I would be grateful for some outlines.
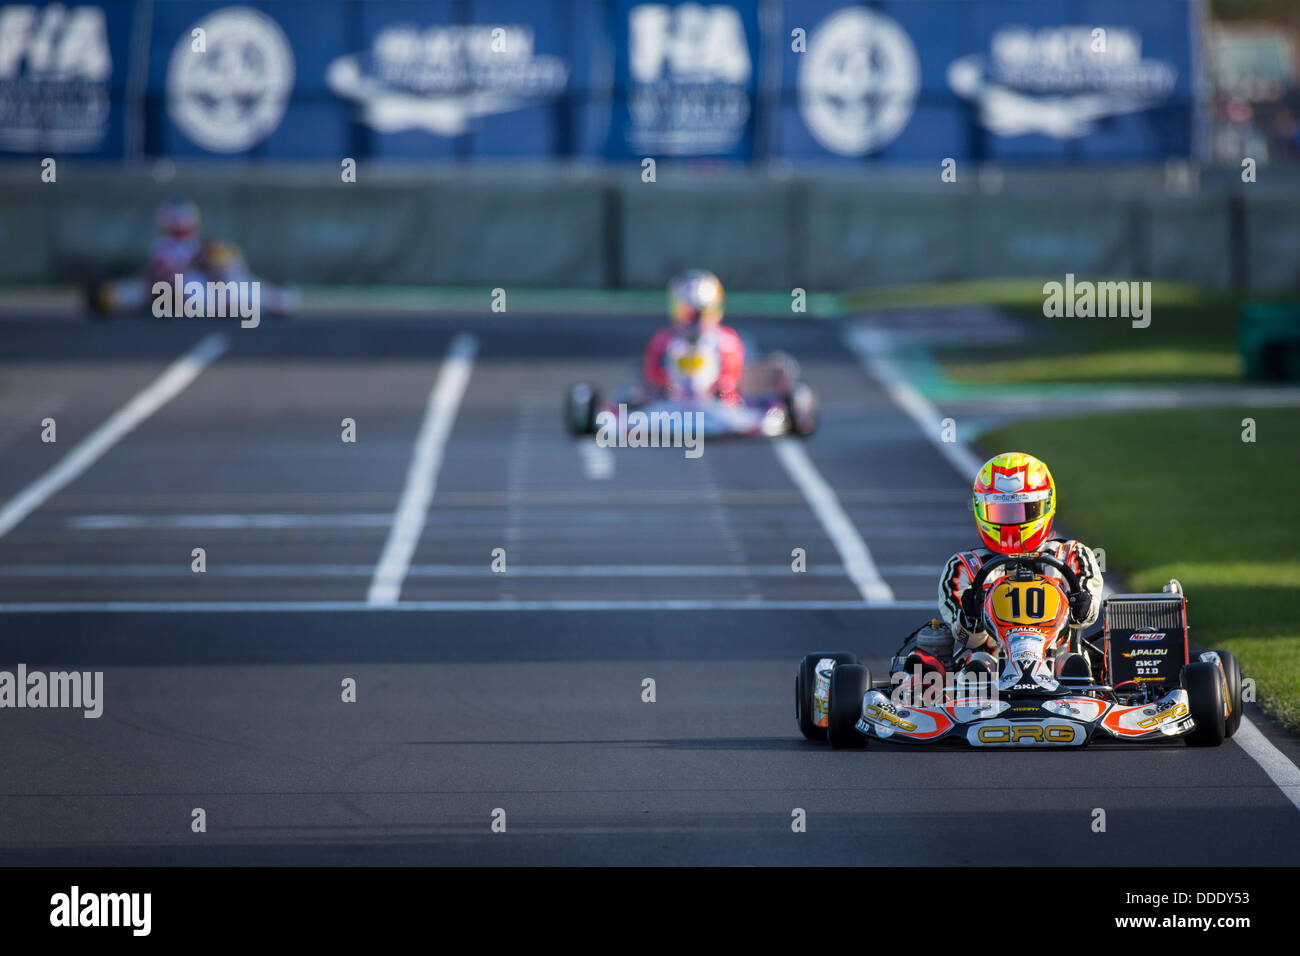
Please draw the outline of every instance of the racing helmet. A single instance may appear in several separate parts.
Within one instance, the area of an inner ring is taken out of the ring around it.
[[[975,520],[983,544],[993,551],[1004,554],[1018,554],[1036,551],[1049,539],[1056,504],[1054,483],[1047,466],[1035,457],[1017,452],[1000,454],[987,461],[980,470],[974,483],[972,504]]]
[[[157,222],[159,230],[171,237],[183,240],[197,236],[200,224],[200,214],[198,208],[193,202],[186,200],[178,200],[165,203],[158,209]]]
[[[712,327],[720,323],[724,312],[725,294],[722,284],[716,275],[710,271],[694,269],[679,274],[670,281],[668,288],[670,315],[674,324],[679,326]]]

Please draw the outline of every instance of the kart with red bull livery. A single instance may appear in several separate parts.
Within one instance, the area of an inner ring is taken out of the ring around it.
[[[796,677],[796,720],[805,738],[826,741],[835,749],[862,749],[872,739],[903,743],[960,742],[980,748],[1080,747],[1100,738],[1147,742],[1181,737],[1190,746],[1217,746],[1237,731],[1242,718],[1241,672],[1233,654],[1211,650],[1190,658],[1187,637],[1186,599],[1177,580],[1160,593],[1112,595],[1103,602],[1102,647],[1087,641],[1069,626],[1069,598],[1080,591],[1079,578],[1067,565],[1049,555],[1002,555],[984,564],[971,585],[982,593],[985,626],[996,639],[997,653],[975,652],[953,673],[928,654],[915,653],[918,628],[892,658],[889,680],[873,681],[871,671],[849,652],[810,653],[799,665]]]

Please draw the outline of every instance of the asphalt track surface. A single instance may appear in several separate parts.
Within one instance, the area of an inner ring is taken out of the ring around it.
[[[223,334],[227,348],[182,389],[0,538],[0,668],[103,670],[104,716],[61,710],[0,710],[0,863],[459,864],[1293,864],[1300,849],[1300,811],[1241,747],[1095,745],[1076,752],[996,752],[875,745],[865,752],[832,752],[797,735],[790,692],[795,662],[810,650],[852,649],[879,670],[904,633],[925,619],[940,563],[972,539],[965,480],[849,352],[838,322],[737,321],[763,347],[792,351],[822,398],[822,429],[802,447],[866,546],[894,600],[867,607],[827,529],[768,441],[707,441],[698,460],[672,448],[597,451],[563,434],[559,398],[570,381],[626,382],[653,323],[636,319],[560,321],[483,315],[412,320],[357,317],[240,327],[128,320],[104,325],[10,321],[0,327],[0,506],[51,471],[67,453],[209,333]],[[367,607],[368,590],[398,509],[428,401],[455,336],[469,332],[479,345],[396,608]],[[1256,723],[1294,763],[1300,747],[1257,714]],[[58,443],[41,443],[40,421],[56,418]],[[790,571],[793,548],[806,549],[808,572]],[[341,419],[356,419],[357,442],[341,442]],[[206,810],[207,832],[191,832],[192,809]],[[194,547],[206,549],[207,572],[190,570]],[[357,702],[340,701],[343,679],[356,680]],[[494,548],[505,548],[506,572],[491,571]],[[806,833],[791,831],[794,809],[806,811]],[[1106,810],[1106,832],[1093,832],[1094,809]],[[491,831],[495,810],[505,811],[505,833]],[[644,679],[654,679],[655,702],[642,701]]]

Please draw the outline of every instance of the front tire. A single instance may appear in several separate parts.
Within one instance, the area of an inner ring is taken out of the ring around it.
[[[866,693],[872,689],[871,673],[867,667],[855,664],[844,664],[836,667],[832,673],[829,697],[829,717],[827,731],[827,739],[832,749],[861,749],[867,746],[867,737],[857,730],[855,725],[862,714],[863,700]]]
[[[1222,745],[1226,734],[1222,680],[1218,665],[1210,661],[1196,661],[1186,665],[1182,672],[1182,686],[1187,691],[1190,711],[1195,724],[1194,729],[1183,738],[1187,745],[1197,747],[1210,747]]]
[[[815,718],[813,701],[816,687],[816,669],[819,662],[828,658],[834,661],[836,667],[847,664],[858,664],[857,656],[847,652],[820,652],[807,655],[799,664],[796,677],[796,691],[795,710],[797,723],[803,736],[811,741],[824,741],[826,737],[826,728],[818,725]]]
[[[1225,723],[1225,737],[1230,738],[1235,734],[1240,725],[1244,713],[1241,692],[1241,674],[1239,662],[1231,652],[1217,651],[1219,657],[1228,689],[1228,702],[1230,706],[1230,711]]]

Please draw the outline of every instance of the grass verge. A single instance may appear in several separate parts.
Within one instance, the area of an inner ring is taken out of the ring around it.
[[[847,295],[847,302],[861,308],[920,304],[937,305],[985,304],[1000,307],[1024,323],[1030,337],[1010,351],[1004,343],[982,348],[976,343],[962,343],[950,349],[934,349],[948,379],[970,385],[1073,383],[1173,384],[1180,383],[1228,383],[1241,381],[1242,369],[1237,340],[1242,297],[1208,291],[1188,284],[1152,281],[1150,296],[1150,326],[1138,329],[1125,318],[1051,318],[1043,316],[1043,282],[1039,280],[987,280],[931,286],[886,288]]]

